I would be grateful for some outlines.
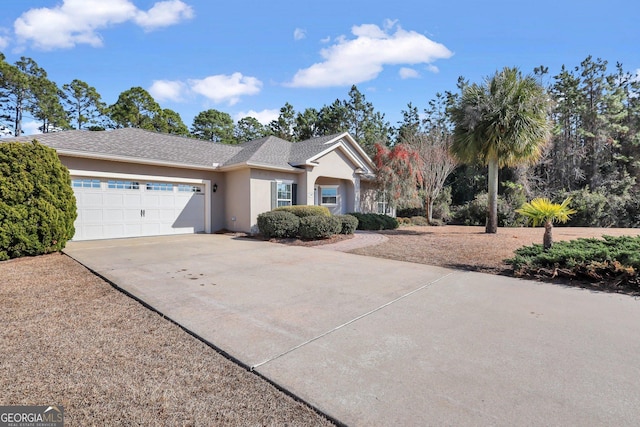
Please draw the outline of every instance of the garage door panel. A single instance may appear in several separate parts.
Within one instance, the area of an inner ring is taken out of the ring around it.
[[[98,208],[88,208],[83,210],[83,218],[86,222],[93,223],[101,223],[103,220],[103,213],[102,209]]]
[[[76,233],[73,240],[83,240],[188,233],[201,232],[205,231],[205,216],[203,186],[181,185],[174,183],[172,187],[160,185],[159,188],[172,188],[169,191],[158,191],[142,185],[138,188],[124,188],[109,184],[103,179],[100,186],[84,187],[74,186],[78,209],[78,217],[75,223]],[[100,182],[99,178],[94,181]],[[182,192],[177,190],[183,188]]]

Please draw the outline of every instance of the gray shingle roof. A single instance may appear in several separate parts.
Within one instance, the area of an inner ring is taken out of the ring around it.
[[[299,142],[293,145],[289,159],[289,163],[293,165],[299,165],[303,164],[308,160],[328,148],[326,143],[343,134],[335,134],[326,136],[318,137]]]
[[[337,139],[341,134],[319,137],[296,143],[292,143],[274,136],[270,136],[237,145],[229,145],[132,128],[124,128],[107,131],[96,131],[74,130],[13,138],[5,138],[0,141],[29,141],[36,139],[41,143],[62,152],[110,157],[111,156],[141,161],[179,164],[188,166],[214,168],[218,166],[230,167],[247,164],[281,169],[298,170],[295,166],[299,166],[328,148],[327,142]]]
[[[241,151],[229,160],[225,162],[225,166],[229,166],[239,164],[245,164],[262,165],[294,170],[295,169],[289,163],[290,152],[295,144],[274,136],[269,136],[240,144]]]
[[[125,128],[107,131],[95,131],[75,130],[12,138],[5,138],[0,141],[29,141],[36,139],[42,144],[53,148],[59,151],[114,156],[151,161],[175,163],[203,167],[212,167],[218,163],[223,163],[232,157],[240,151],[240,147],[216,143],[195,139],[131,128]]]

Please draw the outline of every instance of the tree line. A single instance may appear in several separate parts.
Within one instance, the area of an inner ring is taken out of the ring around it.
[[[262,124],[255,117],[243,117],[236,123],[228,113],[213,108],[196,114],[190,129],[183,121],[179,113],[161,106],[146,90],[140,87],[133,87],[122,92],[114,104],[108,106],[94,87],[83,81],[76,79],[60,87],[48,78],[46,71],[31,58],[23,57],[14,64],[7,63],[4,55],[0,52],[0,131],[16,136],[23,134],[24,117],[31,117],[40,123],[39,130],[44,133],[72,129],[102,130],[112,128],[132,127],[229,144],[236,144],[271,135],[295,142],[318,136],[348,131],[365,147],[371,151],[374,143],[388,138],[393,128],[354,85],[348,93],[348,99],[336,101],[319,109],[309,108],[297,113],[291,104],[287,103],[281,108],[277,119],[266,125]]]
[[[461,76],[455,89],[437,95],[420,108],[410,102],[402,112],[402,120],[393,126],[354,85],[345,97],[318,108],[308,108],[298,111],[288,102],[279,111],[278,118],[265,126],[253,117],[245,117],[235,122],[228,113],[212,109],[198,113],[189,128],[177,112],[161,107],[146,90],[137,86],[123,91],[113,105],[107,105],[93,86],[76,79],[60,87],[49,79],[45,70],[32,59],[24,57],[10,65],[0,52],[0,132],[22,135],[23,116],[27,115],[38,121],[42,133],[74,128],[94,130],[124,127],[134,127],[229,144],[236,144],[270,135],[294,142],[314,137],[348,131],[376,161],[391,203],[401,208],[422,205],[424,215],[467,223],[484,223],[483,212],[489,196],[487,189],[488,164],[479,158],[462,165],[450,152],[454,140],[456,107],[460,107],[465,91],[474,86]],[[515,165],[505,161],[492,166],[492,177],[499,168],[498,196],[495,201],[500,225],[515,225],[519,220],[514,213],[525,201],[537,197],[561,200],[571,197],[577,212],[569,224],[589,226],[640,226],[640,77],[624,69],[620,62],[611,67],[607,61],[589,56],[577,66],[564,66],[555,74],[542,64],[525,77],[537,80],[547,99],[550,136],[534,162]],[[411,193],[410,177],[420,178],[419,197]],[[399,179],[397,163],[421,168],[406,171]]]

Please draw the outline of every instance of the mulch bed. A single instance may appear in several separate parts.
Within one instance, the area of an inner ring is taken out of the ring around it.
[[[286,395],[267,382],[225,358],[175,325],[116,290],[65,255],[51,255],[0,262],[0,405],[42,405],[55,404],[64,406],[66,425],[75,426],[93,425],[108,426],[156,425],[177,426],[212,425],[333,425],[309,407]]]

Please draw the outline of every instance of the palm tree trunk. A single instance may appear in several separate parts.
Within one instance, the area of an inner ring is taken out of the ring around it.
[[[552,235],[553,225],[551,221],[547,221],[544,226],[545,230],[543,240],[543,246],[545,251],[550,249],[551,248],[553,244],[553,240]]]
[[[498,177],[499,165],[497,159],[491,159],[488,163],[488,203],[487,212],[486,233],[497,233],[498,222],[497,209],[498,187]]]

